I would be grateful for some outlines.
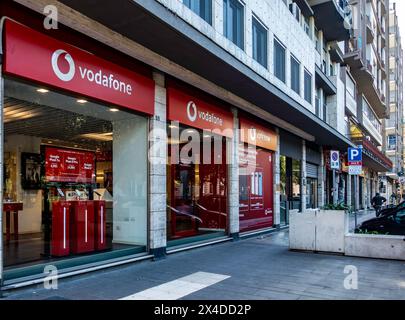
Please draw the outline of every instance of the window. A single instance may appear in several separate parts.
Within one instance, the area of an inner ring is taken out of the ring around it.
[[[184,5],[185,5],[197,14],[208,23],[212,25],[212,0],[183,0]]]
[[[315,96],[315,110],[316,116],[320,117],[321,115],[321,103],[318,92],[318,89],[316,89]]]
[[[387,140],[388,148],[388,150],[395,150],[396,148],[396,136],[394,135],[389,135],[387,138],[388,142]]]
[[[310,22],[309,17],[305,17],[304,20],[303,24],[304,30],[308,36],[312,39],[310,26]]]
[[[286,51],[284,47],[276,40],[274,42],[274,73],[277,78],[284,82],[285,82],[286,78],[285,63],[286,65]]]
[[[381,123],[380,121],[372,110],[372,109],[366,100],[363,97],[363,113],[364,115],[369,121],[372,125],[377,131],[379,133],[381,133]]]
[[[346,89],[349,94],[352,98],[355,98],[356,94],[355,93],[355,84],[351,77],[348,75],[347,74],[346,81]]]
[[[291,88],[298,94],[300,94],[300,64],[292,55],[291,57]]]
[[[242,4],[237,0],[224,0],[224,36],[230,40],[243,50],[244,48],[244,8]]]
[[[316,50],[319,52],[317,53],[321,53],[321,41],[319,36],[319,32],[317,28],[315,26],[315,32],[314,30],[315,36],[315,42],[316,44],[315,43]]]
[[[267,47],[267,31],[261,24],[258,20],[253,17],[252,29],[253,41],[253,57],[255,60],[266,68],[267,68],[268,64]]]
[[[301,18],[301,11],[297,4],[295,3],[290,3],[289,8],[290,11],[298,22],[300,22]]]
[[[304,96],[305,100],[311,104],[312,104],[312,75],[306,70],[305,69],[304,78]]]

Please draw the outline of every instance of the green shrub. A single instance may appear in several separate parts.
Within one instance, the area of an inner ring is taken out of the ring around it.
[[[337,204],[330,204],[326,205],[321,209],[326,210],[343,210],[348,211],[350,207],[343,203],[339,203]]]

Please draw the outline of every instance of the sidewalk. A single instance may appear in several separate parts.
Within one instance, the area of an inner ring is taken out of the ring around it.
[[[130,299],[165,299],[221,300],[298,299],[405,299],[405,262],[399,261],[379,260],[332,255],[294,252],[288,250],[288,231],[282,231],[271,235],[215,245],[171,255],[166,259],[154,262],[148,261],[128,265],[59,281],[59,290],[47,290],[40,286],[6,292],[6,299],[72,299],[76,300],[97,299],[120,299],[126,297]],[[357,267],[358,275],[358,290],[348,290],[344,288],[345,269],[348,265]]]

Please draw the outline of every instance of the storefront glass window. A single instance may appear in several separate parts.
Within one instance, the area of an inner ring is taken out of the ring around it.
[[[281,155],[280,158],[280,225],[284,225],[288,224],[288,203],[287,182],[287,159],[286,157]]]
[[[293,208],[296,209],[300,209],[301,193],[301,161],[293,159],[292,160],[292,194]]]
[[[147,118],[125,111],[114,106],[105,106],[77,97],[64,95],[41,87],[6,79],[4,98],[4,155],[5,163],[3,212],[4,230],[4,263],[6,268],[36,264],[71,260],[73,265],[85,263],[90,256],[92,262],[146,251],[147,238]]]
[[[286,218],[288,215],[288,210],[296,209],[300,210],[301,204],[301,161],[297,160],[284,156],[280,156],[280,167],[281,173],[280,177],[281,191],[281,214],[283,217],[283,211],[285,207],[286,213]]]
[[[307,208],[313,208],[313,209],[317,208],[318,201],[317,190],[317,186],[318,180],[314,178],[307,178]]]

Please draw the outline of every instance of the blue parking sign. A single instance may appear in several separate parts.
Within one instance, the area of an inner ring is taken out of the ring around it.
[[[362,149],[358,148],[349,148],[348,151],[348,161],[349,163],[353,162],[357,163],[362,162]]]

